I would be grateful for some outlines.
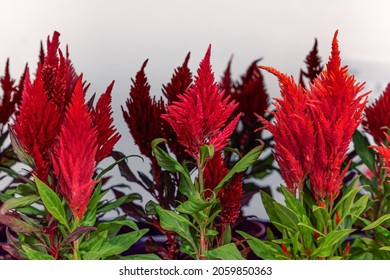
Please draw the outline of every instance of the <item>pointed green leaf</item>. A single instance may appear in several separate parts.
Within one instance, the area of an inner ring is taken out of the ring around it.
[[[387,215],[384,215],[369,225],[368,225],[362,229],[364,231],[372,229],[380,225],[387,220],[390,219],[390,214],[385,214]]]
[[[201,200],[200,195],[197,193],[193,194],[188,200],[180,204],[176,209],[178,211],[182,213],[193,215],[208,207],[212,205],[216,201],[209,202]]]
[[[259,239],[253,236],[242,231],[237,231],[241,236],[245,238],[248,244],[252,250],[254,254],[255,254],[259,257],[265,260],[273,260],[277,259],[275,257],[278,253],[278,252],[274,247]]]
[[[51,189],[43,182],[38,178],[34,176],[38,191],[40,196],[47,211],[59,222],[67,228],[69,229],[69,225],[66,216],[65,209],[56,193]]]
[[[200,161],[201,165],[204,165],[205,161],[206,163],[207,158],[212,159],[214,155],[214,146],[212,145],[204,145],[200,147]]]
[[[34,203],[39,200],[39,196],[37,195],[28,195],[28,196],[13,198],[9,199],[4,203],[0,209],[0,214],[5,214],[8,210],[13,209],[15,209],[28,206]]]
[[[207,251],[203,254],[205,255],[207,259],[211,259],[230,260],[244,260],[244,259],[240,252],[237,248],[234,243],[231,243],[218,247],[212,250]]]
[[[234,174],[245,171],[249,166],[250,166],[258,159],[262,152],[264,147],[263,145],[259,145],[261,146],[257,146],[250,151],[242,158],[238,161],[228,173],[215,188],[214,191],[217,194],[222,187],[232,178]]]
[[[120,256],[120,259],[123,260],[161,260],[161,258],[155,254],[133,254],[135,255],[124,256]]]
[[[353,135],[353,141],[356,153],[358,154],[364,164],[375,174],[376,170],[375,165],[375,153],[373,149],[369,148],[369,144],[367,138],[362,135],[357,129]]]
[[[303,206],[299,200],[289,191],[288,191],[286,187],[282,186],[281,186],[280,190],[284,196],[287,207],[293,211],[294,212],[295,212],[298,217],[304,215],[306,215],[305,210]]]
[[[321,243],[318,248],[315,249],[312,253],[312,257],[323,257],[323,258],[331,256],[338,247],[338,244],[342,242],[344,239],[348,237],[348,235],[354,231],[354,229],[344,229],[342,230],[333,230],[320,240]]]
[[[23,250],[26,254],[26,255],[29,260],[54,260],[53,256],[49,255],[39,251],[33,249],[25,245],[22,245]]]

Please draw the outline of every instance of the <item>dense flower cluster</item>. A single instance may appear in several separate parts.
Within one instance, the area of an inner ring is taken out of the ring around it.
[[[359,95],[363,88],[363,84],[356,83],[355,78],[347,73],[347,66],[341,66],[340,53],[338,48],[337,31],[332,42],[332,53],[326,66],[319,76],[314,79],[310,85],[310,89],[304,89],[301,85],[296,85],[294,79],[282,74],[274,69],[265,67],[264,68],[277,76],[280,84],[282,99],[275,99],[275,122],[273,123],[261,118],[266,128],[273,134],[275,142],[275,156],[288,187],[293,194],[298,189],[303,189],[306,178],[310,179],[312,193],[317,201],[328,199],[332,201],[336,198],[342,185],[342,180],[349,166],[341,170],[353,133],[362,121],[362,115],[367,99],[366,94]]]
[[[34,174],[55,189],[58,180],[58,188],[69,204],[75,216],[81,217],[84,212],[93,187],[92,177],[98,162],[107,157],[120,137],[113,126],[111,103],[111,94],[113,83],[108,87],[105,93],[101,95],[95,107],[86,103],[84,97],[86,88],[83,84],[82,75],[77,76],[69,58],[63,56],[59,46],[59,32],[54,32],[52,40],[47,40],[47,54],[45,55],[42,48],[35,80],[31,82],[28,68],[25,76],[20,108],[17,112],[16,118],[13,126],[15,147],[19,147],[19,155],[27,154],[30,159],[26,163],[32,165]]]
[[[178,100],[167,106],[167,114],[162,115],[163,119],[167,120],[175,132],[179,143],[184,147],[186,152],[194,159],[198,159],[199,155],[200,147],[206,144],[213,145],[216,153],[228,144],[229,138],[236,126],[240,116],[240,114],[235,117],[232,121],[228,123],[230,117],[237,106],[237,104],[224,97],[217,84],[214,80],[214,76],[211,69],[210,60],[211,48],[209,47],[203,60],[201,61],[194,84],[181,95],[178,96]]]
[[[385,139],[385,134],[386,130],[390,128],[390,112],[389,108],[390,104],[390,82],[386,88],[383,92],[381,96],[372,104],[366,107],[365,112],[365,118],[363,121],[363,125],[366,131],[371,134],[374,138],[375,142],[379,144]]]

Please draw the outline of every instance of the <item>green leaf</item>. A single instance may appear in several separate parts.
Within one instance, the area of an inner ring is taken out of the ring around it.
[[[212,159],[214,155],[214,146],[212,145],[204,145],[200,147],[200,161],[201,165],[204,165],[205,161],[206,163],[207,158]]]
[[[274,247],[259,239],[253,236],[242,231],[237,231],[241,236],[245,238],[248,244],[252,250],[254,254],[255,254],[259,257],[265,260],[273,260],[277,259],[275,257],[278,253],[278,252]]]
[[[306,228],[310,230],[314,233],[315,232],[324,237],[326,236],[321,232],[316,229],[307,223],[307,221],[303,222],[298,223],[298,226],[301,226]]]
[[[383,247],[382,247],[378,250],[389,251],[390,251],[390,246],[385,246]]]
[[[389,219],[390,219],[390,214],[385,214],[387,215],[384,215],[378,219],[374,222],[367,226],[362,229],[364,231],[372,229],[378,226],[384,222],[385,221]]]
[[[33,224],[28,223],[14,216],[9,215],[5,214],[6,215],[0,214],[0,223],[1,223],[11,228],[14,232],[19,233],[24,233],[25,235],[29,235],[34,232],[40,232],[40,229],[38,228]]]
[[[157,205],[156,206],[156,210],[158,214],[160,221],[161,227],[166,230],[175,232],[180,236],[185,239],[193,245],[194,245],[194,243],[190,230],[190,226],[193,227],[192,223],[186,217],[176,213],[172,211],[166,210],[161,207]]]
[[[289,191],[283,186],[281,186],[280,190],[284,196],[287,207],[293,211],[299,217],[303,215],[306,215],[305,210],[303,206],[299,200]]]
[[[261,198],[265,209],[268,216],[270,220],[280,232],[283,232],[283,227],[280,226],[282,223],[279,218],[276,212],[274,204],[275,200],[269,195],[265,192],[261,190],[260,189]]]
[[[244,259],[240,252],[237,248],[234,243],[231,243],[218,247],[212,250],[207,251],[203,254],[205,255],[207,259],[211,259],[230,260],[244,260]]]
[[[142,198],[140,194],[136,193],[132,193],[123,196],[117,199],[115,199],[111,202],[110,202],[103,204],[99,209],[98,207],[97,213],[107,212],[113,210],[117,208],[121,205],[125,203],[133,202],[135,200],[142,200]]]
[[[121,253],[125,251],[141,238],[148,230],[149,229],[142,229],[142,230],[130,232],[113,237],[103,244],[99,251],[100,257],[101,258],[105,258],[107,257],[116,255]]]
[[[345,229],[341,230],[334,230],[330,232],[324,237],[320,239],[321,243],[319,247],[315,249],[312,253],[312,257],[323,257],[323,258],[331,256],[333,253],[338,247],[338,243],[342,242],[348,235],[354,231],[354,229]]]
[[[249,166],[250,166],[258,159],[262,152],[264,147],[263,145],[259,145],[261,146],[257,146],[250,151],[242,158],[238,161],[228,173],[219,183],[215,188],[214,190],[215,194],[218,194],[219,190],[232,178],[234,174],[245,171]]]
[[[230,225],[228,224],[225,228],[224,233],[223,231],[222,241],[222,245],[227,245],[225,244],[231,243],[232,237],[232,230]]]
[[[52,256],[39,251],[33,249],[25,245],[22,245],[23,250],[26,254],[26,255],[29,260],[54,260],[54,256],[53,258]]]
[[[41,198],[45,207],[47,210],[54,218],[68,229],[69,229],[69,225],[66,216],[65,209],[56,193],[51,189],[43,182],[36,177],[34,176],[38,191]]]
[[[117,165],[121,162],[127,159],[128,158],[133,157],[137,157],[141,159],[143,162],[143,158],[141,156],[135,155],[131,155],[122,158],[116,161],[110,165],[106,168],[101,171],[95,178],[95,180],[100,180],[104,175],[110,171]]]
[[[133,255],[125,256],[120,256],[120,259],[123,260],[161,260],[161,258],[155,254],[137,254]]]
[[[367,138],[362,135],[357,129],[353,135],[353,141],[356,153],[358,154],[364,164],[375,174],[376,171],[375,166],[375,154],[373,149],[369,148],[369,144]]]
[[[353,223],[355,223],[356,219],[363,213],[366,208],[368,200],[370,196],[369,194],[365,194],[356,201],[353,206],[350,212],[350,213],[353,218]]]
[[[278,217],[279,221],[281,221],[283,225],[287,227],[296,231],[298,230],[297,224],[299,223],[299,220],[296,214],[289,208],[275,201],[274,204],[274,208],[275,212]]]
[[[5,214],[8,210],[13,209],[15,209],[28,206],[34,203],[39,200],[40,197],[37,195],[27,195],[29,196],[13,198],[9,199],[4,203],[0,209],[0,214]]]
[[[70,234],[69,234],[63,242],[64,244],[68,244],[80,238],[80,236],[89,231],[97,230],[96,229],[96,227],[86,226],[81,226],[77,228]]]
[[[188,200],[180,204],[176,209],[178,211],[182,213],[193,215],[198,213],[199,212],[215,203],[215,201],[208,202],[206,201],[201,200],[199,193],[194,193]]]
[[[98,229],[98,231],[108,231],[108,234],[115,233],[119,231],[123,226],[127,226],[136,231],[136,230],[140,230],[139,229],[137,225],[133,220],[127,219],[125,220],[116,220],[105,222],[100,223],[97,227]]]
[[[190,187],[194,186],[193,185],[192,181],[189,174],[183,166],[166,152],[157,145],[159,144],[166,141],[165,139],[161,138],[157,138],[152,141],[152,147],[153,153],[159,165],[160,166],[166,170],[172,172],[178,172],[183,175],[187,182]]]

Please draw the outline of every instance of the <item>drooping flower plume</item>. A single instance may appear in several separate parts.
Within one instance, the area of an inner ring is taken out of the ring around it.
[[[201,61],[194,84],[183,94],[178,97],[178,100],[167,106],[168,113],[161,116],[169,122],[176,134],[178,141],[185,149],[190,156],[196,160],[199,156],[199,150],[202,145],[206,144],[213,145],[216,152],[219,151],[228,144],[229,138],[236,126],[240,116],[239,114],[229,123],[229,119],[237,106],[235,102],[224,97],[217,84],[214,80],[214,76],[211,69],[210,61],[211,47],[209,47],[203,60]]]
[[[275,124],[262,118],[265,127],[274,135],[276,159],[279,165],[289,190],[293,192],[304,187],[304,180],[310,177],[311,189],[313,195],[317,201],[328,199],[332,201],[336,198],[342,185],[342,180],[348,168],[340,169],[346,158],[349,143],[351,142],[353,133],[362,121],[362,113],[367,100],[367,93],[359,95],[364,85],[356,82],[355,78],[348,73],[347,66],[341,66],[340,53],[338,48],[337,33],[336,31],[332,44],[332,52],[326,67],[318,77],[314,79],[307,90],[300,86],[295,84],[294,80],[271,68],[262,67],[279,77],[282,99],[275,99]]]
[[[374,138],[375,142],[379,144],[385,139],[385,134],[386,130],[390,128],[390,82],[386,88],[383,92],[381,96],[372,104],[366,107],[365,112],[365,118],[363,121],[363,125],[366,131],[371,134]]]
[[[85,211],[96,181],[92,180],[96,165],[95,159],[98,148],[98,133],[96,129],[93,125],[92,118],[85,103],[85,95],[83,91],[81,76],[76,85],[74,93],[70,104],[65,116],[57,143],[54,148],[52,159],[54,167],[54,172],[59,181],[59,190],[67,202],[75,217],[82,217]]]

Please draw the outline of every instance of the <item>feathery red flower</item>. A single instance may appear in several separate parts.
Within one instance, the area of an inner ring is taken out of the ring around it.
[[[243,193],[242,184],[242,172],[234,175],[229,184],[220,190],[216,197],[220,199],[222,207],[221,215],[222,219],[222,222],[226,224],[235,222],[240,213],[241,207],[241,201]],[[204,172],[204,181],[205,193],[206,197],[209,197],[214,189],[219,183],[227,174],[229,171],[226,167],[223,160],[221,152],[215,154],[213,158],[207,162]]]
[[[310,104],[314,122],[315,129],[317,133],[317,151],[314,156],[315,165],[311,174],[310,179],[312,186],[312,192],[317,200],[328,197],[333,201],[337,196],[342,185],[342,180],[348,168],[348,166],[342,171],[340,171],[341,166],[345,159],[354,132],[361,123],[363,119],[363,111],[367,102],[367,93],[358,95],[364,89],[364,84],[356,82],[355,78],[348,73],[348,67],[341,65],[340,53],[338,45],[337,36],[338,32],[336,31],[332,44],[332,52],[326,67],[310,86],[311,98]]]
[[[378,153],[382,156],[384,163],[384,169],[387,169],[385,170],[390,171],[390,147],[384,144],[383,141],[380,146],[373,146],[372,148],[376,149]],[[387,132],[385,133],[384,134],[386,139],[390,144],[390,136]],[[389,173],[388,171],[387,176],[390,180],[390,172]]]
[[[112,82],[107,88],[105,93],[101,95],[97,103],[95,108],[92,108],[91,114],[92,116],[93,124],[97,131],[97,142],[98,148],[95,159],[97,163],[101,161],[106,157],[107,157],[112,150],[114,146],[119,140],[121,136],[116,130],[113,124],[112,112],[111,103],[112,99],[111,94],[113,88],[114,82]]]
[[[349,166],[340,171],[342,165],[346,157],[348,146],[352,139],[352,135],[362,120],[362,113],[367,100],[367,93],[359,95],[363,88],[364,84],[357,83],[354,77],[348,74],[347,66],[341,66],[340,53],[338,48],[337,31],[332,41],[332,52],[326,67],[321,73],[310,85],[310,89],[305,89],[286,76],[271,68],[262,67],[275,75],[279,78],[282,95],[282,99],[276,99],[275,124],[261,118],[264,125],[274,136],[276,160],[279,164],[284,179],[290,191],[295,192],[297,188],[303,188],[304,178],[310,178],[311,190],[316,200],[320,201],[329,198],[331,202],[336,198],[342,185],[342,180]]]
[[[127,112],[122,106],[123,117],[128,126],[130,132],[134,139],[135,143],[139,148],[142,154],[150,158],[152,157],[151,142],[157,138],[163,137],[162,130],[163,126],[161,116],[165,112],[164,107],[164,103],[162,99],[156,101],[156,98],[150,98],[150,86],[148,83],[144,70],[148,61],[146,60],[137,74],[135,80],[132,78],[132,85],[130,91],[130,97],[126,102]]]
[[[11,78],[9,70],[9,59],[7,59],[5,69],[5,73],[3,77],[0,77],[0,81],[1,87],[3,91],[3,95],[0,98],[0,124],[5,125],[9,120],[12,114],[14,113],[19,100],[19,93],[17,89],[14,84],[16,81]]]
[[[302,70],[300,72],[300,77],[299,82],[302,87],[306,87],[303,79],[304,77],[310,80],[309,81],[309,82],[313,82],[313,81],[321,72],[323,68],[321,64],[321,58],[318,54],[318,47],[317,49],[318,43],[316,38],[315,41],[314,45],[312,49],[307,56],[305,62],[307,66],[307,70],[306,72]]]
[[[93,125],[91,116],[88,111],[83,90],[81,76],[76,85],[70,106],[66,112],[63,124],[62,124],[58,142],[54,148],[52,159],[54,168],[54,172],[59,181],[59,190],[67,202],[75,217],[81,218],[84,214],[95,183],[92,179],[96,165],[95,157],[98,149],[97,138],[97,130]]]
[[[297,189],[303,189],[305,177],[311,172],[313,164],[313,154],[316,147],[316,141],[314,129],[309,110],[307,105],[309,96],[305,92],[303,87],[295,83],[293,77],[289,77],[272,68],[266,67],[261,67],[278,77],[282,98],[275,98],[273,103],[276,108],[275,112],[269,112],[274,115],[275,121],[271,122],[260,116],[259,117],[265,128],[270,131],[274,138],[274,156],[279,165],[283,179],[285,180],[287,187],[291,193],[295,194]]]
[[[213,145],[215,152],[219,151],[228,144],[229,138],[236,126],[239,119],[240,115],[236,116],[233,121],[227,123],[233,112],[237,106],[235,102],[223,97],[218,85],[215,83],[213,73],[211,69],[210,60],[211,47],[209,47],[203,60],[201,61],[194,84],[183,94],[178,97],[178,100],[167,106],[168,113],[161,116],[169,122],[176,134],[178,141],[185,149],[188,154],[196,160],[199,155],[199,150],[202,145],[206,144]]]
[[[390,128],[390,109],[389,111],[390,103],[390,82],[386,88],[383,92],[381,96],[371,105],[366,107],[365,112],[365,118],[363,121],[363,125],[366,131],[371,134],[374,138],[375,142],[379,144],[385,139],[385,131]]]
[[[12,127],[19,142],[23,149],[31,156],[34,161],[33,169],[36,176],[43,181],[47,183],[47,177],[49,173],[50,151],[56,141],[60,126],[60,115],[56,106],[48,97],[45,92],[41,76],[40,66],[39,64],[36,78],[33,84],[31,84],[28,68],[25,75],[24,86],[21,103],[13,126]]]

